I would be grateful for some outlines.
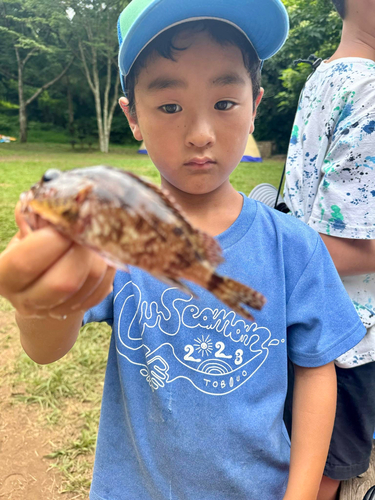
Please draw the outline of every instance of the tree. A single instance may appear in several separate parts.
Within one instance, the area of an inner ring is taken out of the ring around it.
[[[117,63],[118,43],[115,29],[118,17],[128,2],[127,0],[108,0],[104,2],[100,0],[72,0],[69,5],[73,28],[75,34],[73,48],[78,47],[78,56],[81,60],[85,77],[94,97],[100,150],[108,153],[111,127],[114,113],[119,95],[119,73]],[[112,98],[110,103],[111,90]]]
[[[20,136],[25,137],[26,109],[35,131],[39,122],[79,132],[80,138],[96,135],[96,128],[101,151],[108,151],[109,138],[118,142],[130,142],[131,133],[126,126],[120,111],[116,106],[119,90],[117,61],[118,45],[116,34],[117,19],[129,0],[0,0],[0,100],[20,105],[19,109],[10,110],[0,109],[0,126],[13,134],[17,125],[16,113],[19,112],[23,132]],[[311,70],[307,64],[292,65],[294,60],[306,57],[313,53],[322,58],[329,57],[335,50],[340,40],[341,22],[333,7],[331,0],[283,0],[288,10],[291,23],[290,35],[283,49],[275,56],[265,63],[262,73],[265,96],[259,109],[255,132],[256,140],[271,140],[276,142],[280,153],[286,152],[300,92]],[[73,54],[76,58],[69,70],[69,81],[61,76]],[[41,91],[56,82],[46,93]]]
[[[17,76],[13,74],[14,65],[9,65],[7,69],[2,66],[2,72],[17,80],[18,84],[19,112],[20,142],[27,142],[27,106],[40,96],[43,91],[57,82],[68,70],[73,60],[67,63],[64,51],[61,47],[63,43],[64,24],[67,28],[67,18],[65,6],[63,1],[35,0],[24,0],[20,2],[9,0],[2,0],[0,5],[2,12],[0,30],[7,39],[10,46],[14,49],[17,72]],[[35,87],[40,80],[39,76],[34,79],[26,80],[25,73],[27,62],[39,56],[39,63],[44,62],[45,71],[39,71],[47,81]],[[25,85],[34,88],[30,95],[26,97]],[[60,57],[65,67],[62,71],[57,69]],[[55,75],[50,78],[52,71]]]
[[[339,45],[342,23],[330,0],[283,0],[290,18],[290,33],[287,41],[281,51],[268,61],[265,62],[263,73],[263,85],[265,89],[265,97],[259,109],[259,117],[257,121],[256,136],[257,140],[273,140],[278,144],[280,151],[286,152],[300,93],[305,82],[312,70],[311,66],[304,64],[294,65],[294,61],[300,59],[307,59],[311,53],[323,59],[331,56]]]

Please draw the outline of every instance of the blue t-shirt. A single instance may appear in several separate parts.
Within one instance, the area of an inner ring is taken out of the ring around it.
[[[113,293],[86,314],[85,321],[106,321],[113,326],[102,405],[93,478],[90,500],[239,500],[282,499],[287,485],[290,453],[290,442],[283,423],[283,410],[287,387],[287,357],[300,366],[316,367],[330,362],[359,342],[366,332],[341,282],[327,251],[318,234],[301,222],[245,197],[243,208],[235,223],[218,237],[226,260],[217,270],[254,288],[266,295],[267,303],[261,312],[255,312],[255,323],[248,322],[230,310],[208,292],[188,283],[199,298],[193,298],[170,286],[165,285],[137,268],[116,274]]]

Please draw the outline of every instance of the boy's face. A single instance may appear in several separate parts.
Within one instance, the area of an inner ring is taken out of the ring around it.
[[[249,134],[253,132],[256,109],[262,97],[263,89],[258,99],[254,110],[251,78],[244,65],[242,53],[237,46],[221,46],[212,40],[207,33],[191,34],[187,32],[181,34],[175,45],[189,48],[178,53],[175,61],[158,56],[149,60],[145,68],[141,70],[135,89],[136,117],[129,116],[127,109],[122,106],[127,116],[135,138],[140,141],[144,140],[148,153],[161,175],[163,186],[172,190],[176,189],[189,194],[207,194],[217,189],[225,183],[240,161],[246,146]]]

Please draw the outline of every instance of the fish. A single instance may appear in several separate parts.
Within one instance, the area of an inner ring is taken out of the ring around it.
[[[88,247],[98,253],[113,267],[127,271],[129,266],[138,267],[166,284],[175,286],[186,293],[196,296],[184,281],[190,281],[207,290],[228,307],[248,320],[253,321],[253,316],[243,305],[260,311],[266,301],[265,297],[259,292],[226,276],[222,276],[215,271],[223,261],[222,249],[215,238],[192,226],[174,199],[166,190],[131,172],[103,165],[63,171],[52,169],[46,171],[41,180],[20,196],[20,211],[33,231],[49,225],[78,244]]]

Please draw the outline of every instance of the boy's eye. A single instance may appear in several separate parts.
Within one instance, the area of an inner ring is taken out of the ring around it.
[[[170,114],[174,114],[179,112],[182,111],[182,107],[176,104],[168,104],[161,107],[161,108],[165,113]]]
[[[231,109],[235,104],[234,102],[225,100],[224,101],[220,101],[215,104],[215,109],[222,111],[225,111]]]

